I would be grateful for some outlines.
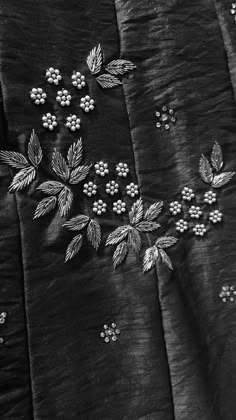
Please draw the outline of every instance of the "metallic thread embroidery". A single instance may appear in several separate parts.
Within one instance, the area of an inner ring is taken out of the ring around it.
[[[100,337],[103,338],[105,343],[109,343],[111,341],[115,342],[116,340],[117,342],[118,337],[120,334],[120,330],[115,323],[112,323],[110,327],[106,324],[103,327],[104,331],[103,331],[100,333]]]
[[[0,158],[2,162],[15,169],[21,169],[14,177],[12,182],[9,187],[9,192],[19,191],[26,187],[30,185],[34,179],[35,179],[38,167],[41,162],[43,155],[39,140],[34,130],[33,129],[28,145],[28,160],[21,153],[9,151],[0,151]]]

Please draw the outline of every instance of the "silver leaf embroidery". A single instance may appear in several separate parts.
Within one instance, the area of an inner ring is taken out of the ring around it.
[[[135,69],[136,69],[136,66],[131,62],[126,60],[120,59],[116,59],[118,60],[114,60],[108,64],[105,68],[110,74],[117,75],[122,75],[126,73]]]
[[[59,151],[55,150],[54,151],[52,157],[52,168],[58,177],[60,177],[64,182],[68,181],[70,174],[69,168],[65,160]]]
[[[144,216],[144,220],[151,221],[156,218],[157,218],[160,213],[161,213],[163,206],[163,202],[161,201],[156,203],[155,203],[150,206],[146,212]]]
[[[100,72],[101,71],[102,63],[102,54],[101,45],[99,44],[98,46],[93,48],[89,54],[86,61],[89,68],[90,72],[94,75]]]
[[[211,160],[212,168],[207,158],[203,154],[200,160],[200,171],[201,177],[203,181],[209,184],[214,188],[219,188],[228,183],[232,178],[235,174],[235,172],[227,171],[219,173],[223,166],[223,156],[221,146],[216,141],[212,150],[211,156]],[[213,174],[213,168],[217,172]]]
[[[167,254],[164,250],[165,248],[169,248],[177,243],[177,238],[173,237],[164,236],[157,239],[154,246],[151,247],[146,250],[145,255],[143,261],[143,272],[149,271],[150,269],[154,267],[159,259],[165,264],[167,265],[170,270],[173,270],[172,262]]]
[[[122,84],[122,82],[116,77],[112,75],[108,74],[103,74],[97,77],[96,78],[97,82],[101,85],[102,88],[112,88]]]
[[[41,185],[37,187],[37,189],[48,195],[54,195],[59,194],[62,189],[64,188],[64,184],[60,183],[62,182],[54,181],[47,181],[41,184]]]
[[[118,245],[117,246],[113,255],[113,262],[114,268],[115,268],[123,262],[126,257],[128,253],[128,246],[126,242],[127,241],[123,241]]]
[[[130,223],[132,224],[136,224],[142,219],[143,215],[143,205],[142,200],[140,197],[133,205],[130,212],[129,211],[129,215]]]
[[[64,187],[60,193],[59,192],[58,200],[58,204],[59,210],[61,217],[65,217],[72,205],[73,199],[73,195],[71,191],[68,187],[64,186]]]
[[[223,164],[223,158],[222,151],[221,147],[218,142],[214,142],[216,143],[214,144],[211,156],[211,161],[212,165],[217,172],[222,168]]]
[[[133,228],[129,230],[128,235],[128,239],[127,243],[128,247],[134,251],[134,253],[139,254],[139,253],[141,249],[141,238],[139,232],[134,228]]]
[[[57,197],[53,196],[51,196],[41,200],[37,206],[36,211],[35,209],[34,219],[41,217],[48,213],[55,208],[55,207],[57,203]]]
[[[29,159],[33,166],[37,168],[41,162],[42,160],[43,155],[39,140],[34,130],[33,129],[31,136],[28,146],[28,155]]]
[[[0,151],[0,158],[2,162],[8,165],[13,168],[18,169],[22,169],[28,167],[29,167],[29,163],[25,157],[21,154],[17,152],[7,151]]]
[[[87,237],[90,242],[92,245],[96,250],[98,249],[101,241],[101,229],[99,224],[93,219],[91,219],[88,225],[87,230]]]
[[[215,175],[212,182],[212,187],[217,188],[223,187],[222,186],[227,184],[232,178],[234,176],[235,172],[222,172],[222,173]]]
[[[76,216],[71,219],[64,224],[63,225],[63,226],[72,231],[79,231],[84,228],[88,224],[89,220],[90,220],[88,216],[83,215],[80,215]]]
[[[145,253],[143,261],[143,272],[147,272],[148,271],[155,266],[157,260],[159,256],[159,254],[158,250],[156,246],[152,246],[145,251]]]
[[[69,244],[66,251],[65,262],[66,262],[72,259],[79,251],[82,245],[83,240],[83,236],[80,234],[76,236],[75,236]]]
[[[213,172],[209,162],[207,158],[203,155],[202,156],[200,159],[200,165],[199,170],[200,168],[200,174],[203,181],[209,184],[212,182],[213,178]]]
[[[141,232],[150,232],[159,228],[160,226],[161,225],[157,223],[152,221],[142,221],[136,225],[136,229]]]
[[[89,173],[91,166],[80,166],[82,167],[77,167],[71,171],[70,177],[69,179],[69,183],[72,184],[77,184],[86,178]]]
[[[75,168],[81,163],[83,151],[82,139],[80,138],[77,142],[72,144],[68,150],[67,159],[69,167],[74,169]]]
[[[34,167],[30,166],[28,167],[23,169],[18,172],[13,179],[12,183],[10,184],[9,189],[10,192],[19,191],[26,187],[27,186],[29,186],[36,176],[36,171]]]

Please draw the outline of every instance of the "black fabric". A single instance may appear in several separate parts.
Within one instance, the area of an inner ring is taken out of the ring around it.
[[[236,221],[235,216],[235,177],[219,194],[219,205],[224,215],[224,222],[200,242],[187,234],[169,251],[174,267],[173,272],[161,266],[147,273],[142,273],[142,256],[129,255],[125,263],[114,270],[112,264],[112,251],[103,243],[97,253],[85,243],[77,257],[64,265],[65,250],[71,237],[57,211],[33,221],[34,210],[42,196],[36,188],[40,183],[55,178],[50,163],[54,147],[66,156],[68,148],[78,137],[63,126],[63,120],[68,112],[55,103],[56,86],[48,86],[44,78],[45,70],[51,66],[63,72],[63,87],[70,89],[72,71],[77,69],[86,75],[87,85],[84,91],[95,98],[96,110],[89,115],[81,114],[78,96],[68,111],[82,115],[81,135],[85,153],[84,162],[107,161],[112,168],[119,162],[128,162],[131,180],[138,183],[143,201],[149,205],[159,200],[167,202],[180,199],[180,191],[186,185],[203,194],[205,187],[199,176],[199,159],[202,153],[209,154],[215,140],[222,146],[227,170],[234,170],[236,146],[235,65],[235,45],[236,25],[230,13],[230,3],[221,1],[197,0],[80,0],[25,1],[22,5],[16,0],[0,0],[0,80],[2,88],[1,125],[1,149],[27,153],[27,141],[33,128],[39,137],[44,156],[37,180],[21,192],[12,194],[7,190],[15,171],[0,163],[0,311],[8,312],[7,323],[0,327],[0,336],[4,336],[5,342],[0,348],[0,419],[5,420],[21,419],[50,420],[57,419],[130,420],[234,420],[236,416],[235,389],[236,371],[235,304],[222,304],[218,295],[222,285],[235,282]],[[101,89],[86,67],[86,58],[90,50],[100,42],[106,63],[118,57],[132,61],[138,68],[124,77],[122,86],[112,89]],[[178,122],[167,132],[156,129],[155,109],[167,104],[174,108]],[[91,202],[84,197],[81,184],[73,188],[75,199],[70,215],[87,214],[92,217]],[[118,218],[111,211],[99,218],[105,237],[121,224],[128,223],[128,213]],[[106,343],[98,336],[104,324],[116,322],[121,330],[119,340],[111,345]],[[43,109],[33,105],[29,98],[30,89],[40,86],[48,92],[48,100]],[[52,133],[42,128],[41,117],[44,112],[54,112],[61,126]],[[166,205],[160,219],[168,235],[175,234]],[[148,235],[144,240],[143,249],[151,245]],[[100,180],[100,191],[106,181]],[[105,197],[110,205],[112,198]]]

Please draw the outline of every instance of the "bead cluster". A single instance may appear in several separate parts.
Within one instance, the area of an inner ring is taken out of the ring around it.
[[[74,72],[71,78],[72,80],[72,85],[78,89],[80,90],[86,85],[85,76],[83,75],[79,72]]]
[[[194,206],[194,205],[190,207],[189,210],[189,214],[191,218],[194,218],[199,219],[202,214],[202,212],[199,206]]]
[[[119,187],[118,183],[115,183],[117,182],[113,180],[109,182],[106,185],[106,193],[113,196],[114,195],[118,193],[119,191]]]
[[[96,174],[102,177],[103,177],[109,173],[109,171],[108,164],[102,161],[98,162],[94,165],[94,166]]]
[[[216,209],[216,210],[211,211],[209,215],[209,219],[213,224],[214,222],[214,224],[222,221],[223,215],[221,211],[220,213],[220,211]]]
[[[206,192],[205,191],[204,198],[204,202],[210,205],[214,204],[216,201],[216,193],[210,190]]]
[[[236,290],[235,286],[223,285],[221,291],[219,294],[220,299],[221,297],[222,302],[226,303],[227,302],[234,302],[236,298]]]
[[[207,229],[205,225],[203,224],[197,224],[193,227],[193,231],[196,236],[202,236],[200,237],[204,236],[207,231]]]
[[[121,201],[123,200],[118,200],[118,201],[113,203],[113,211],[118,214],[121,214],[125,212],[126,210],[126,206],[125,202]]]
[[[80,102],[80,106],[83,111],[87,113],[93,110],[94,110],[94,105],[95,101],[92,99],[91,99],[89,95],[84,96],[86,97],[81,98]]]
[[[103,327],[104,329],[105,330],[100,333],[100,337],[103,338],[105,343],[109,343],[111,341],[115,342],[116,340],[117,342],[118,337],[120,334],[120,330],[115,323],[112,323],[110,327],[106,324]]]
[[[179,201],[175,201],[170,203],[170,208],[169,206],[170,211],[173,215],[177,215],[177,214],[181,213],[182,209],[182,207],[181,203],[177,202]]]
[[[47,96],[47,95],[43,90],[42,88],[33,88],[30,93],[30,97],[36,105],[40,105],[45,104]]]
[[[189,226],[188,227],[188,222],[183,219],[181,219],[177,221],[176,224],[176,230],[182,233],[183,233],[188,230]]]
[[[66,123],[65,126],[69,129],[74,132],[75,131],[80,129],[80,125],[81,121],[79,117],[75,115],[70,114],[66,119]]]
[[[42,123],[43,127],[49,129],[51,131],[55,129],[53,128],[56,128],[58,124],[57,121],[56,116],[51,114],[52,113],[48,113],[42,116]]]
[[[195,196],[195,195],[192,189],[188,187],[184,187],[182,191],[181,190],[182,198],[187,201],[191,201]]]
[[[91,181],[89,182],[84,184],[83,187],[83,193],[89,197],[94,196],[92,195],[96,195],[97,191],[97,185]]]
[[[133,198],[137,195],[139,194],[139,189],[137,184],[131,183],[130,184],[126,186],[126,191],[127,195]]]
[[[107,204],[102,200],[98,200],[93,203],[93,212],[100,216],[101,215],[107,211]]]
[[[6,322],[7,314],[6,312],[1,312],[0,315],[0,324],[4,324]],[[4,338],[2,337],[0,337],[0,344],[3,344],[4,342]]]
[[[121,162],[116,165],[116,171],[118,176],[121,177],[127,177],[128,173],[129,173],[129,169],[127,163],[126,163]]]
[[[62,107],[66,106],[70,106],[72,97],[71,96],[67,89],[61,88],[63,89],[57,92],[56,100]]]
[[[47,70],[46,71],[46,78],[49,83],[53,84],[58,85],[59,83],[62,79],[59,69],[55,69],[52,67],[51,67]]]
[[[156,127],[160,129],[164,128],[165,130],[169,130],[171,124],[175,124],[176,120],[175,113],[173,109],[166,107],[168,106],[163,106],[160,111],[156,111],[154,115],[158,118],[157,119]]]

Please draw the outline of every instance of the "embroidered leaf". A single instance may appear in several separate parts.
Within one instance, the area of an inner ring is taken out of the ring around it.
[[[86,178],[89,173],[90,169],[90,166],[79,166],[72,170],[70,175],[69,182],[71,184],[76,184],[80,182],[81,181]]]
[[[59,193],[62,189],[65,186],[61,183],[56,181],[46,181],[37,187],[37,189],[43,192],[48,195],[55,195]]]
[[[68,151],[67,158],[68,164],[70,168],[76,168],[80,163],[82,158],[83,148],[82,141],[80,138],[78,141],[73,143],[70,147]]]
[[[69,244],[66,251],[65,262],[65,263],[72,259],[79,251],[82,245],[83,239],[82,235],[80,234],[76,236],[75,236]]]
[[[222,172],[221,174],[215,175],[212,183],[212,187],[217,188],[219,188],[226,184],[231,180],[235,173],[236,172]]]
[[[155,222],[149,221],[141,221],[135,226],[138,231],[143,232],[149,232],[158,229],[160,226],[161,225]]]
[[[61,153],[55,150],[54,151],[52,157],[52,167],[54,171],[57,175],[59,177],[64,181],[67,181],[69,178],[70,174],[68,166],[65,160],[61,154]]]
[[[106,246],[116,244],[126,238],[130,229],[131,229],[131,226],[127,225],[125,226],[121,226],[119,227],[109,235],[106,242]]]
[[[159,252],[156,246],[152,246],[145,251],[145,253],[143,261],[143,272],[147,272],[148,271],[153,267],[154,267],[158,258],[159,254]]]
[[[207,183],[211,183],[213,179],[213,174],[212,169],[208,160],[203,154],[202,157],[200,159],[200,166],[199,168],[201,177],[203,181]]]
[[[20,169],[22,169],[30,166],[26,158],[20,153],[9,151],[0,151],[0,159],[6,164],[13,168]]]
[[[100,72],[102,64],[102,52],[100,44],[98,46],[93,48],[89,54],[86,61],[91,73],[94,74],[96,74]]]
[[[135,229],[134,228],[130,230],[128,234],[128,245],[137,255],[140,251],[141,247],[141,240],[139,232]]]
[[[93,247],[97,250],[99,247],[101,240],[101,229],[99,224],[93,219],[91,219],[89,224],[87,228],[87,237],[88,239],[91,243]]]
[[[37,168],[40,163],[42,160],[43,155],[39,140],[34,130],[33,130],[31,135],[30,140],[28,144],[28,157],[33,166]]]
[[[85,227],[88,223],[89,221],[89,217],[84,215],[79,215],[77,216],[76,216],[71,219],[64,224],[63,225],[63,226],[72,231],[79,231]]]
[[[178,242],[178,239],[174,237],[168,236],[164,237],[162,237],[158,238],[155,244],[158,248],[168,248],[174,245]]]
[[[172,262],[171,261],[169,257],[166,252],[162,249],[160,249],[159,252],[160,252],[161,260],[164,263],[169,267],[169,269],[173,270]]]
[[[223,164],[223,160],[222,151],[221,147],[218,142],[214,142],[216,143],[214,144],[211,156],[211,161],[212,165],[216,170],[217,172],[222,168]]]
[[[35,211],[34,215],[34,219],[38,218],[48,213],[55,208],[57,201],[57,197],[53,196],[52,196],[45,198],[40,201]]]
[[[161,201],[159,202],[157,202],[151,205],[147,210],[144,217],[144,220],[151,221],[158,217],[158,216],[161,212],[163,207],[163,202]]]
[[[30,166],[29,167],[22,169],[16,174],[10,186],[9,185],[9,190],[10,192],[17,191],[21,190],[30,184],[34,179],[36,175],[36,171],[34,167]]]
[[[122,84],[122,83],[119,79],[112,75],[108,74],[102,74],[96,78],[97,82],[101,85],[102,88],[112,88]]]
[[[143,215],[143,205],[142,200],[140,197],[133,205],[130,212],[129,211],[129,215],[130,223],[132,224],[136,224],[142,219]]]
[[[62,217],[66,216],[66,215],[70,209],[73,201],[73,195],[71,191],[68,187],[64,187],[62,191],[60,193],[58,197],[58,205],[61,218]]]
[[[116,248],[116,249],[113,255],[113,262],[114,268],[115,268],[122,263],[127,255],[128,251],[128,247],[126,242],[124,241],[122,241]]]
[[[126,60],[120,59],[116,59],[118,60],[114,60],[111,62],[106,66],[106,70],[110,73],[114,75],[122,75],[129,71],[133,70],[137,67],[131,62]]]

